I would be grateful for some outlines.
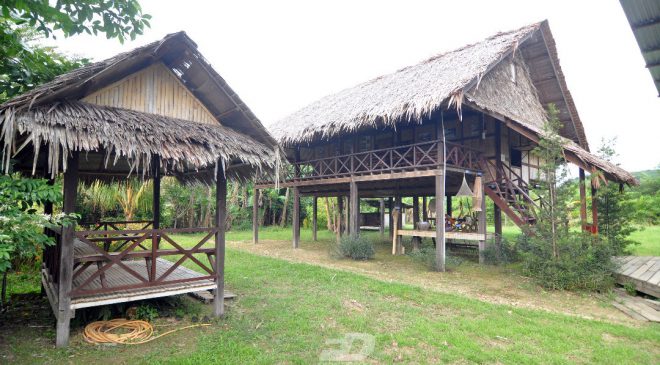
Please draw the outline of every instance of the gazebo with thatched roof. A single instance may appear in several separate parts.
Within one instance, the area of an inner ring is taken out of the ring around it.
[[[584,229],[595,230],[597,226],[597,211],[594,198],[591,223],[587,222],[585,171],[624,184],[636,184],[634,177],[619,167],[590,153],[584,129],[563,75],[554,41],[547,20],[511,31],[497,34],[480,42],[459,48],[322,98],[270,126],[270,130],[283,148],[292,167],[282,172],[279,186],[292,188],[294,195],[293,246],[299,246],[299,198],[300,194],[314,196],[314,207],[318,197],[336,197],[342,215],[350,218],[336,220],[347,225],[337,231],[357,236],[360,228],[360,198],[380,198],[381,233],[385,219],[383,199],[389,200],[390,234],[393,238],[393,253],[402,253],[399,235],[434,238],[436,243],[436,260],[440,270],[444,270],[445,239],[476,242],[481,260],[486,238],[486,195],[494,202],[496,234],[502,235],[502,211],[516,224],[523,227],[536,221],[536,207],[541,203],[529,193],[531,188],[539,179],[541,162],[531,151],[538,145],[547,116],[546,111],[551,103],[558,109],[566,159],[580,168],[581,217]],[[413,230],[400,230],[402,222],[394,216],[401,204],[402,197],[413,197]],[[473,197],[470,208],[461,215],[452,210],[452,196]],[[597,193],[597,179],[593,179],[592,195]],[[317,213],[314,209],[311,226],[315,229]],[[431,204],[434,209],[427,208],[427,197],[435,197]],[[272,186],[272,182],[263,182],[257,188]],[[342,201],[349,199],[348,209],[344,210]],[[257,239],[257,220],[252,223]],[[421,218],[419,206],[420,196],[422,200]],[[435,230],[427,230],[435,222]]]
[[[64,213],[74,213],[78,181],[83,180],[117,180],[135,176],[154,179],[153,219],[141,229],[119,229],[120,222],[105,222],[86,230],[67,227],[50,233],[55,236],[57,244],[44,250],[42,283],[57,319],[57,346],[64,346],[68,343],[70,319],[79,308],[206,290],[215,290],[215,315],[223,315],[224,282],[225,200],[227,179],[247,180],[258,174],[267,174],[274,170],[276,143],[256,117],[198,51],[195,43],[182,31],[147,45],[70,72],[0,105],[1,167],[4,173],[17,171],[54,180],[59,173],[64,173]],[[217,185],[215,226],[207,228],[164,229],[160,227],[160,178],[166,175],[175,176],[183,181],[201,181]],[[170,235],[184,232],[206,233],[193,248],[184,248]],[[202,273],[181,266],[187,259],[199,266]],[[200,260],[195,254],[204,254],[209,261]],[[214,237],[214,247],[204,246]],[[163,257],[182,257],[172,262]],[[52,214],[52,206],[46,206],[45,211]]]

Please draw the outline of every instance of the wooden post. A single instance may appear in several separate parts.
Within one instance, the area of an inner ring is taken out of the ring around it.
[[[344,217],[344,215],[343,196],[339,195],[338,197],[337,195],[337,218],[336,222],[338,233],[340,237],[344,234],[344,230],[345,225],[343,221]]]
[[[64,347],[68,346],[70,327],[69,329],[70,322],[73,312],[71,308],[72,273],[73,273],[75,224],[70,225],[62,228],[59,264],[58,306],[56,330],[56,347]],[[67,214],[75,212],[75,205],[77,192],[79,159],[79,152],[74,150],[68,158],[67,165],[67,169],[64,174],[63,212]]]
[[[388,197],[388,212],[389,232],[389,236],[391,240],[393,236],[393,210],[394,206],[392,197]]]
[[[586,199],[585,173],[584,169],[580,168],[579,171],[579,183],[580,205],[580,214],[581,224],[582,230],[585,230],[587,225]]]
[[[217,277],[216,282],[217,286],[214,297],[214,314],[219,317],[224,316],[224,278],[225,256],[225,241],[226,219],[226,204],[227,182],[225,172],[222,167],[224,165],[222,161],[218,161],[218,165],[216,179],[216,215],[215,224],[217,231],[215,238],[215,269]]]
[[[443,272],[445,271],[445,236],[444,213],[444,197],[445,193],[444,176],[440,173],[435,176],[435,188],[436,192],[435,195],[436,227],[436,270]]]
[[[357,185],[354,181],[350,181],[350,199],[349,203],[350,217],[349,227],[350,225],[350,234],[352,238],[356,238],[359,236],[360,224],[359,217],[360,219],[360,207],[359,194]]]
[[[502,175],[503,167],[501,157],[502,152],[501,149],[501,122],[495,119],[495,143],[496,177],[496,183],[501,185],[502,181]],[[500,243],[502,234],[502,213],[500,208],[495,204],[493,204],[494,208],[494,220],[496,239],[499,248]]]
[[[418,229],[419,215],[419,197],[417,196],[413,196],[413,220],[412,218],[413,225],[413,229]],[[421,239],[420,237],[412,237],[412,241],[413,249],[414,251],[418,251],[420,249]]]
[[[343,216],[343,221],[342,225],[343,229],[342,233],[343,235],[347,235],[349,234],[350,226],[350,221],[349,217],[350,209],[350,205],[348,201],[348,197],[344,196],[342,196],[342,200],[344,200],[343,208],[342,212]]]
[[[479,254],[479,263],[482,264],[484,263],[484,251],[486,247],[486,236],[487,224],[486,205],[486,201],[484,179],[482,179],[481,195],[481,210],[478,215],[478,232],[480,239],[478,244]],[[449,209],[449,203],[448,206]]]
[[[592,233],[597,234],[598,234],[599,231],[598,226],[598,214],[597,193],[597,189],[592,185],[591,189],[592,205],[592,224],[593,226]]]
[[[313,204],[312,221],[312,225],[313,241],[317,241],[317,217],[318,203],[318,199],[315,195],[313,198]]]
[[[292,224],[293,232],[293,248],[299,248],[300,240],[300,196],[298,187],[293,187],[294,200],[293,209],[292,220],[293,220]]]
[[[425,196],[423,197],[422,198],[422,220],[425,222],[429,221],[428,220],[428,212],[427,201],[427,197]]]
[[[258,238],[259,220],[259,206],[258,208],[259,202],[259,190],[255,188],[253,192],[253,210],[252,214],[253,238],[253,244],[258,244],[259,236]]]
[[[379,201],[379,230],[381,237],[384,237],[384,233],[385,221],[384,223],[385,215],[385,207],[384,198],[380,198]]]
[[[157,155],[153,155],[151,162],[151,170],[153,181],[153,195],[152,208],[153,222],[152,226],[154,231],[152,238],[151,257],[145,260],[150,269],[149,276],[150,281],[155,280],[157,271],[157,254],[159,247],[160,237],[157,231],[160,227],[161,210],[160,203],[161,178],[160,169],[160,157]]]
[[[398,218],[400,214],[400,211],[396,208],[395,208],[392,213],[393,219],[394,217],[393,223],[391,226],[393,231],[392,238],[392,255],[396,255],[398,252],[399,239],[398,232]]]

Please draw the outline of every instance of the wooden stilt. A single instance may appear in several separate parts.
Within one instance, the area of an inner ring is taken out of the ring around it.
[[[446,197],[447,207],[446,206],[447,213],[450,217],[453,216],[452,198],[451,194]]]
[[[384,237],[385,217],[385,207],[384,198],[380,198],[379,201],[379,230],[381,237]]]
[[[393,229],[393,210],[394,206],[392,197],[388,197],[388,213],[389,231],[389,235],[390,239],[392,239],[394,230]]]
[[[486,246],[486,234],[487,224],[486,205],[485,186],[482,178],[482,185],[481,190],[482,194],[481,199],[481,210],[478,215],[478,232],[481,238],[478,243],[479,255],[479,263],[482,264],[484,263],[484,253]]]
[[[313,241],[317,241],[317,228],[318,230],[317,223],[317,219],[318,203],[318,199],[315,195],[313,198],[313,204],[312,221],[312,225]]]
[[[345,223],[344,222],[344,201],[343,196],[338,196],[337,199],[337,219],[336,224],[338,225],[337,229],[338,231],[338,235],[341,237],[344,233],[344,227],[346,227]]]
[[[428,220],[428,212],[427,201],[427,197],[425,196],[423,197],[422,198],[422,220],[425,222],[429,221]]]
[[[445,188],[443,175],[439,174],[435,176],[435,188],[436,192],[435,197],[436,225],[436,270],[443,272],[445,271],[445,239],[444,214],[444,202]]]
[[[419,197],[417,196],[413,196],[413,215],[412,219],[413,225],[413,229],[418,229],[419,215]],[[413,250],[417,251],[420,249],[421,239],[420,237],[414,237],[412,238]]]
[[[359,218],[360,212],[360,207],[359,194],[357,185],[354,181],[350,181],[350,200],[349,204],[350,214],[350,223],[349,221],[350,229],[350,233],[351,237],[356,238],[359,236],[360,224]]]
[[[496,183],[501,184],[503,178],[501,174],[503,169],[501,155],[502,157],[501,142],[502,137],[501,132],[501,122],[496,120],[495,123],[495,143],[496,177]],[[494,221],[496,238],[496,242],[499,248],[501,242],[502,230],[502,213],[500,208],[494,203]]]
[[[293,213],[292,217],[293,221],[292,223],[293,233],[293,248],[299,248],[300,240],[300,195],[298,187],[293,187],[294,200],[293,209]]]
[[[74,255],[74,241],[75,225],[73,224],[62,228],[62,234],[60,240],[60,259],[59,266],[58,305],[56,329],[56,347],[67,347],[69,340],[70,326],[70,321],[72,317],[71,302],[72,278]],[[63,212],[67,214],[75,212],[75,205],[77,192],[79,159],[79,152],[75,151],[68,158],[67,165],[67,169],[64,175],[64,191]]]
[[[252,214],[253,242],[254,244],[258,244],[259,239],[258,235],[259,225],[259,206],[258,208],[259,202],[259,190],[255,188],[253,194],[253,210]]]
[[[599,231],[598,226],[598,214],[597,193],[597,189],[592,185],[591,189],[592,205],[592,233],[597,234],[598,234]]]
[[[215,223],[217,230],[215,238],[215,269],[217,276],[216,282],[217,286],[214,295],[214,314],[219,317],[224,316],[224,278],[225,256],[225,241],[226,219],[226,204],[227,182],[224,170],[220,167],[225,165],[220,160],[218,163],[218,169],[216,177],[216,215]]]

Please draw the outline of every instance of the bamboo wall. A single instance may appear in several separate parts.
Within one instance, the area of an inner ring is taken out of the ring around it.
[[[82,101],[100,105],[117,107],[182,119],[209,124],[218,123],[216,119],[206,108],[180,81],[163,63],[157,63],[124,78],[83,98]]]

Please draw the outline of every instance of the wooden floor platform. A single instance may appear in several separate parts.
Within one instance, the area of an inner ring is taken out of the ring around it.
[[[75,309],[146,299],[175,295],[214,289],[216,286],[213,280],[203,280],[135,289],[122,290],[106,293],[89,295],[72,298],[71,307]],[[105,273],[105,279],[107,287],[137,284],[141,283],[137,278],[114,264]],[[173,280],[200,277],[205,276],[183,266],[179,266],[168,276],[168,280]],[[144,277],[148,277],[147,268],[144,260],[123,261],[123,263]],[[92,264],[73,281],[73,287],[79,286],[90,276],[99,269]],[[161,275],[171,267],[173,263],[160,257],[157,262],[157,276]],[[100,279],[96,279],[85,289],[101,289]]]
[[[621,284],[632,283],[636,286],[637,291],[659,298],[660,298],[660,257],[656,256],[623,256],[614,258],[619,266],[615,273],[617,282]]]

